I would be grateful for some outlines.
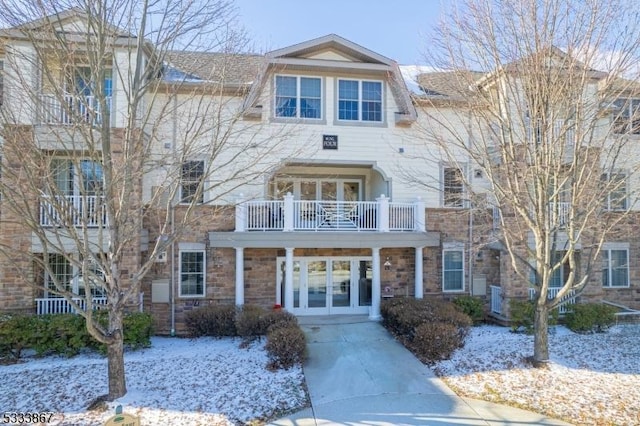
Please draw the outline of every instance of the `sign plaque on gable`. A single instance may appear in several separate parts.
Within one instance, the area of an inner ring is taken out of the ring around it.
[[[338,135],[323,135],[323,149],[330,149],[337,150],[338,148]]]

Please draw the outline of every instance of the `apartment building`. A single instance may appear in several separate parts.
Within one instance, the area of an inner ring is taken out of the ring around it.
[[[378,320],[381,300],[390,297],[453,297],[470,294],[485,299],[488,313],[508,319],[508,299],[530,297],[535,287],[513,270],[511,259],[499,243],[500,227],[509,226],[509,218],[494,215],[490,205],[474,205],[470,194],[483,193],[491,200],[491,182],[472,158],[459,151],[452,157],[433,136],[438,128],[434,115],[446,116],[448,125],[462,132],[470,126],[467,89],[455,73],[433,72],[407,77],[407,71],[391,59],[334,34],[257,55],[230,55],[196,52],[169,51],[159,73],[148,76],[154,97],[172,101],[173,109],[148,131],[149,155],[176,159],[181,182],[169,199],[170,210],[161,212],[176,223],[188,215],[190,219],[175,241],[163,246],[167,222],[150,213],[132,218],[124,262],[128,274],[135,274],[152,254],[153,260],[132,303],[155,315],[157,332],[182,331],[185,312],[210,303],[278,305],[297,315],[361,314]],[[81,228],[82,240],[99,252],[110,244],[109,222],[101,198],[109,195],[103,184],[103,166],[95,158],[73,159],[65,151],[83,151],[78,141],[107,121],[116,161],[128,139],[132,55],[137,55],[124,32],[115,37],[107,68],[98,84],[79,47],[75,63],[49,66],[21,28],[4,30],[0,54],[4,75],[3,102],[3,168],[22,178],[37,170],[25,171],[25,154],[47,157],[42,192],[26,191],[23,210],[1,205],[0,238],[4,247],[16,247],[2,263],[0,274],[0,311],[22,310],[40,314],[71,311],[68,302],[46,289],[48,281],[62,282],[77,293],[80,306],[91,286],[94,305],[108,301],[98,282],[88,287],[83,276],[101,276],[70,260],[77,249],[77,232],[65,236],[64,229]],[[579,298],[570,293],[565,301],[603,300],[632,309],[640,310],[640,279],[638,217],[634,211],[622,220],[606,243],[587,287]],[[640,103],[631,92],[610,101],[616,107],[600,120],[632,140],[640,138],[636,120]],[[233,144],[209,165],[214,145],[209,131],[192,139],[198,148],[183,156],[184,136],[194,132],[193,122],[185,118],[193,113],[215,123],[222,134],[233,126]],[[145,169],[133,183],[135,199],[126,200],[136,212],[151,208],[167,177],[163,167]],[[224,100],[223,116],[203,113],[192,99],[194,89],[205,95],[215,76],[219,90],[209,96]],[[631,178],[607,202],[604,211],[635,210]],[[78,34],[80,47],[87,27],[83,14],[72,11],[59,17],[61,31]],[[500,87],[501,73],[467,74],[480,87]],[[558,267],[550,293],[561,288],[570,271]],[[141,115],[165,114],[149,100],[139,103]],[[606,74],[594,72],[591,78],[594,97]],[[36,221],[46,238],[36,235],[23,221]],[[52,78],[46,70],[64,68],[64,78]],[[18,150],[26,139],[41,152]],[[146,46],[143,58],[153,62],[153,46]],[[559,215],[568,214],[570,203],[558,204]],[[615,179],[627,180],[625,170],[615,171]],[[25,284],[26,279],[40,284],[41,289]],[[231,179],[244,171],[243,183]],[[95,100],[93,90],[101,90],[100,102]]]

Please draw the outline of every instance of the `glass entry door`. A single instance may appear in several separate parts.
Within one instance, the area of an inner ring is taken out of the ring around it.
[[[367,314],[371,305],[372,265],[369,259],[346,257],[325,258],[295,257],[293,264],[294,268],[293,281],[293,313],[298,315]],[[280,294],[280,303],[284,303],[285,279],[285,263],[283,258],[279,258],[278,277],[278,294]]]

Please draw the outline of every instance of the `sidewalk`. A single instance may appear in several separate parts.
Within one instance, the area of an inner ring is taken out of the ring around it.
[[[300,426],[325,425],[439,425],[568,425],[563,422],[547,418],[538,414],[514,408],[456,396],[433,372],[390,336],[379,323],[368,321],[363,317],[300,318],[301,323],[307,337],[309,357],[304,367],[304,371],[311,400],[312,407],[270,423],[279,426],[293,425]]]

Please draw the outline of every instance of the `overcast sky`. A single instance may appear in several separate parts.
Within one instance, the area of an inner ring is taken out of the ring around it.
[[[421,53],[424,49],[426,36],[438,21],[441,12],[444,8],[445,0],[405,0],[399,1],[365,0],[235,0],[238,8],[239,21],[246,29],[253,42],[256,52],[269,51],[333,33],[397,61],[401,64],[424,64]]]

